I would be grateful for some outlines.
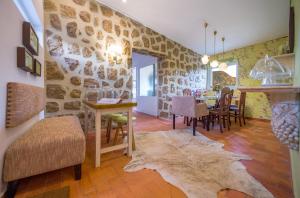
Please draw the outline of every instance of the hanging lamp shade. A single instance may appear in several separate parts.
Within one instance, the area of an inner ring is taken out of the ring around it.
[[[217,68],[219,66],[219,62],[220,61],[215,60],[211,61],[210,66],[213,68]],[[214,57],[215,55],[216,41],[216,39],[217,31],[214,31]]]
[[[206,51],[207,49],[207,43],[206,45],[207,40],[206,36],[206,32],[208,25],[208,23],[206,23],[204,24],[205,30],[205,53],[202,57],[201,60],[204,65],[208,64],[209,62],[209,56],[208,56]]]
[[[223,63],[220,63],[219,67],[221,71],[226,71],[228,67],[227,63],[225,62],[221,62]]]
[[[213,68],[217,68],[219,66],[219,62],[217,60],[213,60],[210,64],[211,67]]]
[[[208,64],[209,60],[209,56],[207,55],[203,55],[205,56],[202,56],[201,60],[204,65]]]

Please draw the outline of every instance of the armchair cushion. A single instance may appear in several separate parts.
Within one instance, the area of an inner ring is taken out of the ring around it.
[[[180,115],[190,117],[194,117],[194,118],[198,117],[207,116],[209,113],[207,105],[204,103],[197,104],[195,98],[192,96],[176,96],[172,97],[172,113],[176,115]]]
[[[200,117],[209,115],[209,112],[208,107],[206,103],[200,103],[196,105],[196,117]]]
[[[8,147],[5,156],[3,172],[3,180],[7,182],[12,181],[31,176],[83,163],[85,156],[86,145],[85,141],[85,137],[80,125],[78,118],[73,116],[63,116],[59,117],[47,118],[38,122],[30,129]]]
[[[172,113],[176,115],[180,115],[184,116],[193,117],[195,116],[195,112],[196,102],[194,97],[192,96],[176,96],[172,97]]]

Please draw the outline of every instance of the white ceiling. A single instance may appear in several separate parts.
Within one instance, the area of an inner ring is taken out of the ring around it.
[[[208,40],[207,41],[207,50],[208,54],[213,54],[213,31],[218,30],[216,52],[222,52],[222,46],[221,37],[225,36],[225,51],[281,37],[288,35],[289,0],[127,0],[127,3],[123,3],[122,0],[98,0],[102,3],[140,22],[146,26],[199,53],[204,55],[204,29],[203,25],[206,20],[209,24],[207,31]]]

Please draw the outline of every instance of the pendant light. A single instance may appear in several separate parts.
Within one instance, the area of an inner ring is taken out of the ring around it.
[[[219,62],[215,59],[216,60],[213,60],[210,64],[211,67],[215,68],[219,66]],[[217,31],[214,31],[214,57],[215,55],[216,41],[216,39]]]
[[[222,71],[226,71],[228,66],[226,62],[224,62],[222,62],[219,66],[220,70]],[[222,39],[223,51],[223,55],[222,53],[223,59],[223,61],[224,61],[224,47],[225,37],[223,37]]]
[[[204,25],[205,29],[205,53],[202,57],[201,60],[204,65],[208,64],[209,60],[209,56],[207,54],[207,50],[206,52],[207,48],[207,40],[206,35],[208,24],[209,23],[205,23]]]

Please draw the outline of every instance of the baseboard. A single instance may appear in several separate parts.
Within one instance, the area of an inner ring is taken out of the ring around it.
[[[134,110],[134,113],[140,114],[152,117],[157,118],[159,118],[159,115],[153,115],[147,114],[143,112],[140,112],[136,110]]]
[[[269,122],[272,120],[260,118],[246,117],[245,116],[246,120],[252,120],[264,122]],[[168,121],[173,120],[170,118],[159,117],[159,119],[165,120]],[[179,116],[182,117],[184,116]]]
[[[246,119],[251,120],[259,121],[264,122],[269,122],[272,120],[262,118],[258,118],[246,117]]]

